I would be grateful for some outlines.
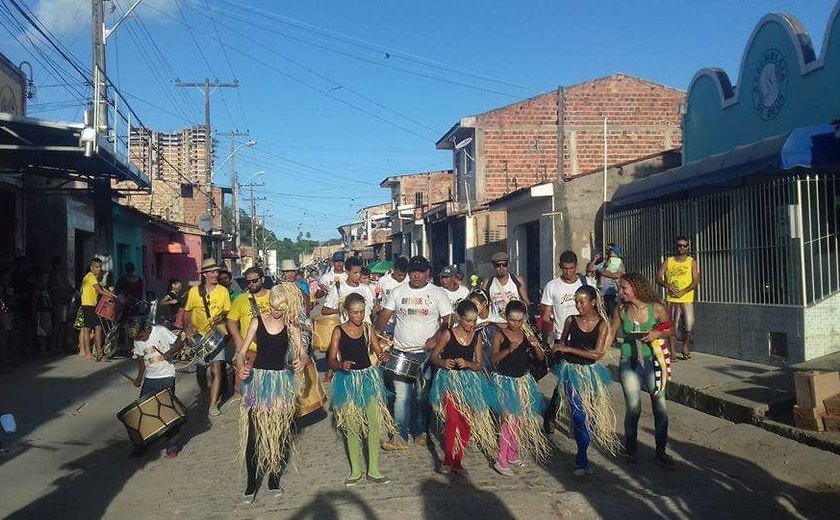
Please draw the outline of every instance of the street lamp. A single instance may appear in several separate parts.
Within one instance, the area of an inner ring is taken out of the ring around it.
[[[214,172],[211,172],[211,184],[214,175],[218,171],[230,160],[234,157],[234,156],[241,148],[246,147],[253,147],[258,143],[254,140],[250,140],[237,146],[216,168]]]

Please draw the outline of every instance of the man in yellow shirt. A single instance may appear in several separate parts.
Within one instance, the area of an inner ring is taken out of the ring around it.
[[[688,254],[690,249],[690,240],[684,236],[678,236],[676,242],[676,254],[667,258],[660,267],[656,276],[656,283],[666,289],[666,301],[669,306],[671,314],[672,328],[678,334],[680,322],[682,320],[684,333],[682,349],[682,358],[686,360],[691,358],[691,346],[694,323],[694,312],[695,290],[700,282],[700,274],[696,260]]]
[[[247,331],[251,321],[258,315],[268,313],[270,308],[269,303],[269,291],[263,287],[264,281],[264,271],[258,267],[252,267],[243,272],[247,291],[238,295],[234,300],[227,316],[227,325],[236,347],[237,352],[241,349],[244,340],[243,333]],[[251,367],[256,356],[257,344],[253,342],[249,345],[245,360],[246,366]],[[241,382],[239,375],[239,367],[236,367],[235,386],[237,392]]]
[[[82,279],[81,288],[81,307],[83,318],[83,324],[79,334],[79,355],[87,359],[93,360],[95,354],[97,360],[101,359],[103,351],[103,330],[96,312],[96,308],[100,295],[116,299],[116,296],[101,285],[99,279],[103,264],[101,259],[93,258],[89,265],[89,270]],[[91,331],[93,330],[96,353],[92,352],[90,342]]]
[[[218,283],[219,267],[214,259],[210,258],[202,261],[200,283],[196,286],[191,288],[188,294],[185,310],[186,335],[191,338],[194,333],[205,335],[214,327],[227,336],[226,317],[231,308],[231,303],[228,290]],[[223,349],[209,362],[212,380],[209,392],[210,397],[208,414],[215,417],[220,415],[219,400],[225,356],[225,350]],[[206,381],[202,376],[206,376],[205,368],[203,364],[197,368],[196,374],[202,392],[206,392]]]

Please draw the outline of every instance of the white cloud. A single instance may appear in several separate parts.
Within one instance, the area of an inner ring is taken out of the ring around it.
[[[78,30],[83,29],[89,30],[91,19],[91,0],[39,0],[34,11],[36,15],[49,30],[59,38],[65,38],[71,33],[75,34]],[[173,0],[142,0],[140,6],[132,13],[132,17],[141,16],[146,22],[162,18],[156,9],[164,12],[172,12],[175,8]],[[134,0],[118,0],[116,5],[111,1],[106,1],[104,6],[107,25],[111,26],[120,17],[122,12],[127,9],[133,4]],[[155,9],[143,9],[144,7],[154,7]]]

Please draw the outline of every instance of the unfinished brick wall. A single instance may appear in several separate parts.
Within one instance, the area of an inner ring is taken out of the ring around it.
[[[570,87],[564,93],[563,130],[564,134],[564,175],[571,176],[601,168],[604,164],[604,117],[608,118],[607,131],[608,164],[621,163],[681,146],[680,109],[686,95],[683,91],[623,74],[615,74],[605,78],[597,79]]]
[[[616,74],[563,89],[561,96],[556,90],[476,116],[476,136],[478,140],[479,182],[477,198],[480,202],[488,202],[518,189],[558,178],[558,143],[561,133],[563,144],[563,177],[569,177],[603,167],[603,120],[608,117],[608,164],[615,164],[681,146],[681,137],[679,108],[686,95],[682,91],[623,74]]]
[[[399,181],[400,199],[399,204],[414,204],[415,200],[415,194],[419,192],[423,193],[423,205],[427,207],[436,204],[450,200],[450,193],[453,189],[454,183],[454,177],[451,171],[437,171],[418,174],[412,174],[399,177]]]

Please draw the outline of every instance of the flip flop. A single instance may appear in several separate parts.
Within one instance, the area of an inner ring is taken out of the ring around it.
[[[681,353],[682,360],[690,360],[692,357],[693,356],[689,353],[687,354],[683,352],[684,353]]]

